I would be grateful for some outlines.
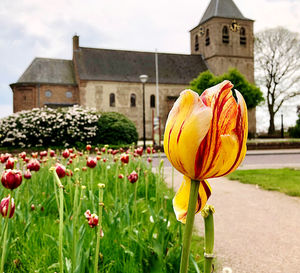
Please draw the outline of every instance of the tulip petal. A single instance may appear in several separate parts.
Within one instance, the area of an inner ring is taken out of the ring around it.
[[[236,92],[237,102],[231,91],[232,85],[229,81],[225,81],[215,87],[216,86],[205,91],[201,96],[204,103],[210,105],[213,110],[213,115],[210,129],[199,147],[195,163],[195,173],[196,179],[208,178],[221,176],[229,173],[236,169],[244,158],[246,151],[247,127],[247,111],[245,102],[241,94],[237,90]],[[215,93],[213,94],[212,89]]]
[[[190,90],[186,90],[181,93],[179,98],[175,103],[168,117],[164,137],[164,150],[169,160],[176,169],[182,173],[193,177],[195,171],[193,162],[195,162],[196,152],[201,142],[209,130],[212,114],[211,108],[204,105],[198,94]]]
[[[185,224],[187,213],[189,200],[191,183],[191,179],[184,175],[184,179],[181,185],[174,198],[173,199],[173,206],[174,210],[177,220]],[[196,214],[202,210],[211,194],[211,190],[210,186],[206,180],[201,180],[200,183],[198,195],[198,199],[196,207],[195,214]]]

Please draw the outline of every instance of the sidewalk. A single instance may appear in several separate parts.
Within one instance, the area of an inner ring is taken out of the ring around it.
[[[230,181],[225,178],[218,178],[209,180],[212,190],[212,195],[208,203],[215,206],[216,212],[214,216],[215,222],[215,253],[217,257],[218,264],[222,264],[217,272],[220,273],[222,268],[226,266],[231,267],[234,273],[300,273],[300,198],[287,196],[282,193],[262,190],[253,185],[242,184],[235,181]],[[203,235],[203,220],[199,213],[195,219],[195,225],[200,235]],[[182,180],[182,175],[175,170],[174,181],[174,187],[176,191],[179,187]],[[171,167],[165,167],[165,175],[167,184],[171,187],[172,183],[171,178]]]

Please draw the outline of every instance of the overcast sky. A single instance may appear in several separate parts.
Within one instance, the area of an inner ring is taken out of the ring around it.
[[[35,57],[41,57],[71,59],[72,51],[72,37],[76,32],[80,37],[80,45],[88,47],[151,51],[155,51],[156,47],[159,52],[190,53],[189,30],[198,24],[210,0],[154,0],[150,1],[134,0],[52,0],[48,1],[34,0],[0,0],[0,117],[12,114],[12,92],[8,84],[16,82],[21,75]],[[255,20],[254,27],[255,32],[278,26],[282,26],[296,32],[300,30],[300,0],[235,0],[236,4],[240,9],[244,16]]]

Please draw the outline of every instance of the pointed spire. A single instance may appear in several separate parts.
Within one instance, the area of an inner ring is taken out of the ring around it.
[[[243,16],[241,12],[232,0],[211,0],[211,1],[206,10],[199,24],[201,24],[210,19],[214,17],[219,17],[236,19],[251,20]]]

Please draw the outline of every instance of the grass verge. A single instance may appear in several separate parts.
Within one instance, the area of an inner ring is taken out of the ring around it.
[[[288,168],[283,168],[281,169],[267,169],[245,170],[238,170],[228,176],[229,180],[237,180],[242,183],[249,184],[254,184],[259,186],[264,189],[269,190],[273,190],[281,192],[291,196],[300,196],[300,170]]]

